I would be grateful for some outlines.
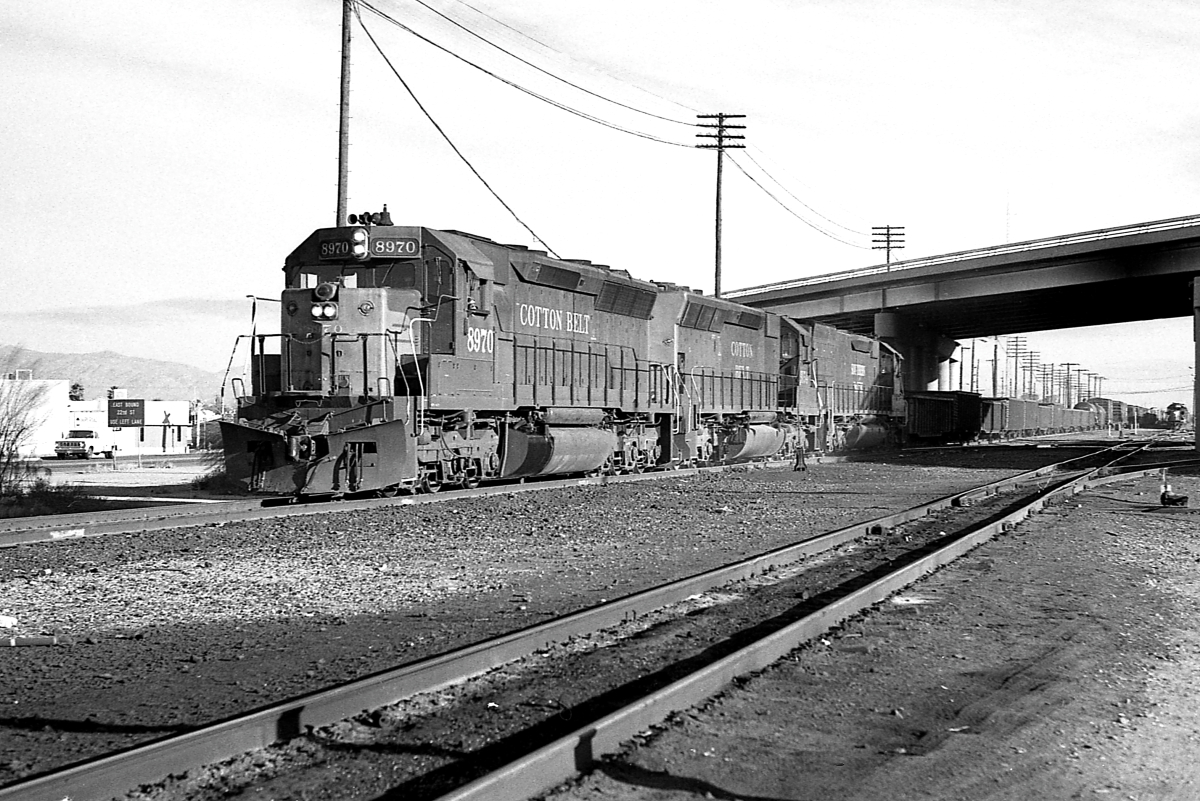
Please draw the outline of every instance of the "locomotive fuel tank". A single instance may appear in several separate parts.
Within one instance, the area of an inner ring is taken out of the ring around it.
[[[781,450],[787,438],[787,432],[782,428],[759,424],[737,426],[723,438],[723,458],[728,461],[739,459],[752,459],[772,455]]]
[[[886,422],[880,418],[873,416],[867,416],[847,425],[843,435],[844,447],[849,450],[865,450],[880,447],[887,443],[889,427]]]
[[[523,477],[561,473],[588,472],[600,469],[611,459],[617,447],[617,437],[614,431],[588,427],[547,427],[542,432],[534,432],[511,428],[505,430],[502,452],[501,476],[505,478]]]

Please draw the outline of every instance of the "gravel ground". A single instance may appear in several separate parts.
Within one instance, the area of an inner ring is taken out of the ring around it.
[[[1143,479],[1109,486],[1058,504],[816,643],[802,648],[700,708],[684,713],[578,782],[549,796],[549,801],[672,801],[705,798],[781,801],[952,799],[1023,801],[1027,799],[1200,799],[1200,581],[1200,513],[1161,509],[1156,479]],[[1200,501],[1200,477],[1174,476],[1173,489]]]
[[[393,507],[299,519],[253,522],[15,548],[0,552],[0,614],[17,618],[16,635],[59,634],[71,645],[3,649],[4,706],[0,719],[0,783],[360,676],[757,553],[818,532],[879,515],[1061,458],[1045,450],[960,453],[954,466],[935,466],[935,454],[913,454],[895,460],[817,465],[804,472],[762,470],[543,492],[415,507]]]

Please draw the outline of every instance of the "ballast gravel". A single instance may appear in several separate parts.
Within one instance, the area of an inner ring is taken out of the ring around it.
[[[945,453],[894,455],[888,460],[809,465],[809,470],[771,469],[666,477],[656,481],[583,487],[193,528],[192,527],[0,550],[0,614],[18,621],[4,636],[57,635],[60,646],[0,648],[0,784],[333,685],[624,595],[861,520],[869,519],[1063,458],[1048,450],[963,451],[948,465]]]

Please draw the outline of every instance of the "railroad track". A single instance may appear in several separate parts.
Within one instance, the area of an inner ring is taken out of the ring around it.
[[[83,538],[194,526],[219,525],[235,522],[373,508],[379,506],[436,503],[453,498],[477,497],[518,492],[610,483],[651,480],[662,477],[744,468],[746,465],[727,465],[631,475],[539,480],[517,483],[499,483],[453,493],[385,498],[345,499],[330,503],[294,503],[292,498],[260,498],[195,505],[153,506],[88,513],[0,519],[0,548],[26,544],[66,541]],[[1100,449],[1101,453],[1114,449],[1133,449],[1153,444],[1152,440],[1147,442],[1128,441]],[[784,464],[779,462],[762,462],[758,467]]]
[[[449,775],[462,775],[461,766],[437,769],[429,780],[416,779],[409,795],[429,797],[448,788],[452,798],[522,798],[553,785],[676,709],[685,708],[716,692],[736,675],[761,668],[790,649],[952,559],[1059,495],[1101,481],[1095,468],[1078,469],[1065,479],[1050,466],[837,531],[465,648],[279,704],[246,715],[67,768],[0,789],[0,800],[117,797],[135,787],[293,738],[335,726],[368,710],[381,710],[405,698],[442,690],[531,654],[617,626],[630,626],[663,608],[736,582],[759,581],[797,562],[865,538],[885,539],[894,532],[957,506],[971,507],[974,523],[964,531],[941,531],[946,524],[935,520],[936,534],[921,547],[929,553],[911,557],[888,556],[884,564],[906,563],[877,576],[858,589],[821,592],[803,605],[805,615],[730,651],[679,676],[663,668],[660,685],[605,694],[621,702],[609,710],[586,702],[557,707],[549,717],[558,719],[566,709],[583,728],[559,724],[541,728],[541,742],[523,732],[480,749],[489,759],[467,759],[478,780],[457,790],[442,786]],[[1009,491],[1025,491],[1029,497],[999,513],[981,503]],[[514,741],[525,747],[532,740],[540,747],[532,753],[509,754]],[[1108,462],[1127,458],[1132,447],[1119,447]],[[748,635],[727,636],[724,641],[743,643]],[[509,764],[487,773],[498,759]],[[1160,464],[1141,470],[1155,473]]]
[[[700,473],[773,466],[778,466],[784,462],[759,462],[750,464],[726,465],[623,475],[545,479],[491,484],[470,490],[457,490],[452,492],[387,498],[361,498],[322,502],[295,503],[293,498],[260,498],[196,505],[155,506],[75,514],[0,519],[0,548],[26,544],[69,541],[83,538],[194,526],[220,525],[237,522],[375,508],[382,506],[429,504],[450,500],[591,485],[642,481]]]

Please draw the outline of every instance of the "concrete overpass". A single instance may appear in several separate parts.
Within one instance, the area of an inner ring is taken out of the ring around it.
[[[907,387],[946,389],[946,372],[957,339],[1185,316],[1200,320],[1200,284],[1192,280],[1200,274],[1200,216],[1190,216],[1009,244],[742,289],[722,294],[744,304],[883,338],[904,355]],[[1193,412],[1200,406],[1200,396],[1193,396]]]

